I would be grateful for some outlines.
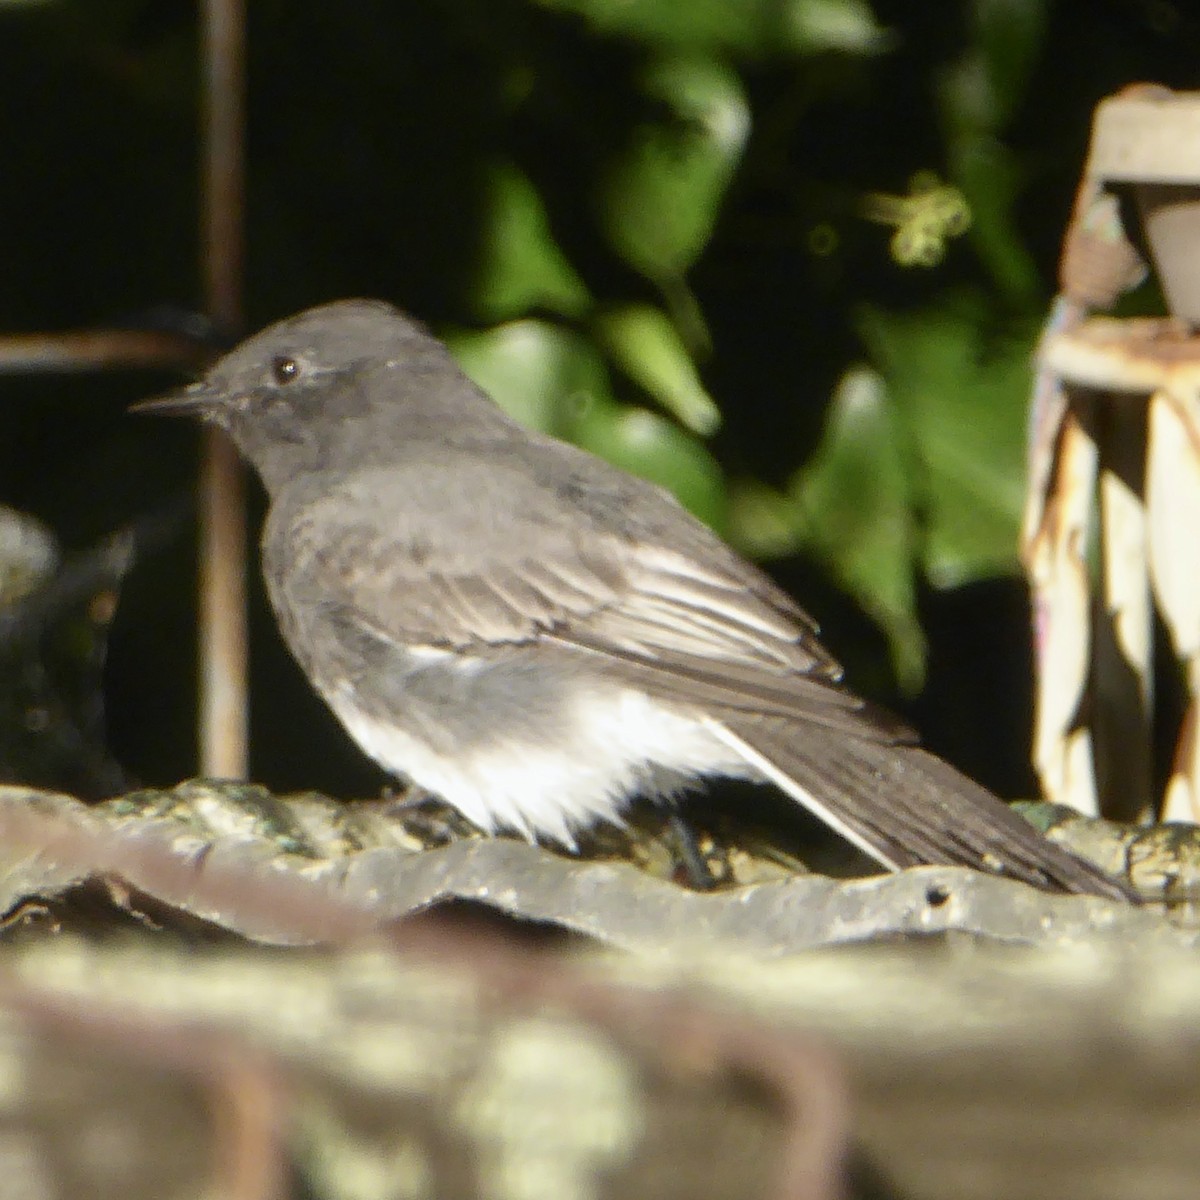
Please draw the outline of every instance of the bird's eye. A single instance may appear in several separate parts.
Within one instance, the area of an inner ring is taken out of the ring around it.
[[[288,356],[278,356],[273,359],[271,367],[273,379],[278,384],[282,385],[290,382],[297,378],[300,372],[300,366],[296,359]]]

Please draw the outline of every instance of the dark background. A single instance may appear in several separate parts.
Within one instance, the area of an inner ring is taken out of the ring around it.
[[[1102,96],[1139,79],[1195,88],[1200,70],[1200,21],[1189,6],[1157,0],[887,0],[814,6],[834,21],[798,36],[784,18],[813,4],[495,0],[256,0],[250,5],[246,302],[250,328],[339,295],[381,295],[463,342],[519,318],[564,335],[595,379],[585,443],[609,445],[630,405],[663,414],[662,401],[603,330],[606,315],[639,304],[664,314],[724,418],[709,440],[662,421],[643,467],[669,482],[744,550],[770,550],[769,567],[818,619],[856,688],[905,711],[937,750],[1010,796],[1034,790],[1026,762],[1030,698],[1026,599],[1014,552],[1027,355],[1053,293],[1056,255],[1086,150],[1091,110]],[[197,11],[187,0],[0,0],[0,333],[139,322],[157,305],[198,308]],[[0,378],[0,502],[41,517],[69,549],[82,550],[129,521],[165,511],[191,490],[198,440],[194,429],[127,417],[125,406],[177,379],[135,373]],[[133,779],[166,784],[194,771],[194,528],[187,519],[142,553],[123,590],[111,636],[104,684],[112,749]],[[346,796],[380,783],[304,683],[278,641],[253,570],[253,775],[276,788],[318,787]],[[866,193],[903,194],[922,169],[962,191],[974,224],[932,267],[904,267],[889,254],[889,230],[862,217]],[[746,141],[714,183],[704,128],[685,95],[646,85],[663,62],[734,82],[748,119]],[[853,433],[829,451],[831,398],[852,367],[871,370],[885,397],[880,435],[890,466],[864,475]],[[493,181],[498,167],[520,171],[545,220],[501,266],[507,291],[482,271],[497,230]],[[935,532],[961,500],[936,481],[945,445],[982,458],[995,492],[974,498],[990,519],[946,537]],[[577,289],[519,285],[549,246],[573,270]],[[647,253],[663,214],[644,198],[669,194],[693,232]],[[902,534],[856,558],[863,528],[881,512]],[[576,394],[552,394],[550,425],[571,433]],[[982,420],[1004,432],[980,454],[971,430]],[[763,522],[754,498],[774,504],[781,528]]]

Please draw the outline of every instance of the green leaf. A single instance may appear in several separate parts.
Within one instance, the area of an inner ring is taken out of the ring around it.
[[[1042,279],[1035,260],[1027,248],[1013,215],[1022,180],[1019,167],[1011,151],[996,139],[985,137],[961,139],[951,150],[952,174],[962,190],[971,212],[971,226],[966,235],[996,285],[1014,305],[1029,309],[1036,305],[1043,292]]]
[[[634,268],[661,286],[671,287],[697,259],[710,238],[724,194],[740,158],[749,130],[749,108],[736,73],[715,62],[691,58],[669,58],[653,64],[642,79],[643,95],[665,107],[668,115],[660,120],[644,122],[634,133],[629,147],[610,170],[600,192],[600,219],[611,244]]]
[[[674,325],[662,311],[647,305],[629,305],[606,313],[596,324],[601,342],[626,374],[692,431],[704,435],[712,434],[720,424],[720,412],[715,402],[705,389],[685,346]]]
[[[522,316],[537,308],[572,316],[582,314],[589,302],[588,291],[555,241],[539,195],[530,180],[511,163],[492,167],[487,181],[488,211],[481,233],[482,253],[472,298],[476,312],[487,321],[507,320]]]
[[[523,320],[481,332],[459,333],[446,338],[462,369],[510,415],[523,424],[570,440],[620,467],[669,489],[691,512],[720,531],[725,523],[727,506],[723,474],[707,447],[673,422],[650,410],[620,405],[612,396],[609,374],[599,351],[585,337],[547,321]]]
[[[844,373],[830,404],[822,438],[811,460],[796,474],[790,489],[804,542],[825,563],[841,586],[851,593],[888,636],[895,671],[902,688],[915,692],[923,681],[925,646],[917,615],[915,579],[917,549],[911,484],[896,412],[880,376],[865,366],[855,366]]]
[[[579,413],[601,399],[611,400],[609,377],[601,355],[588,340],[551,322],[523,319],[480,332],[458,333],[446,339],[463,370],[498,402],[506,412],[524,425],[560,436],[567,435]]]
[[[876,24],[866,0],[687,0],[619,0],[538,0],[544,8],[581,15],[599,32],[628,38],[665,49],[733,53],[752,56],[839,51],[861,54],[874,53],[890,43],[886,33]]]
[[[949,72],[944,82],[942,99],[955,126],[961,130],[996,133],[1002,129],[1024,97],[1029,77],[1042,47],[1046,23],[1045,0],[974,0],[971,9],[972,44],[969,50]]]
[[[794,553],[802,544],[796,503],[793,498],[756,479],[741,479],[730,485],[728,520],[728,536],[730,543],[744,553],[756,559],[778,558]]]
[[[892,47],[893,38],[876,23],[872,12],[865,0],[805,0],[792,6],[790,14],[790,31],[797,49],[812,53],[834,51],[864,55],[878,53]]]
[[[1031,381],[1030,361],[1037,334],[1032,325],[1013,336],[989,339],[983,332],[988,316],[986,306],[965,297],[919,313],[900,315],[869,308],[860,314],[860,328],[892,397],[919,472],[914,488],[922,515],[922,568],[935,587],[952,587],[977,579],[1012,573],[1017,567],[1017,538],[1023,502],[1025,415]]]
[[[598,400],[582,412],[572,431],[572,441],[618,466],[668,489],[691,512],[720,533],[725,529],[727,512],[727,499],[724,479],[720,468],[703,443],[660,415],[650,410]]]
[[[1037,265],[1025,246],[1012,214],[1022,181],[1018,161],[998,137],[1025,96],[1029,76],[1042,47],[1045,22],[1045,0],[974,0],[971,9],[972,46],[948,72],[939,87],[939,101],[946,129],[950,174],[966,197],[972,213],[970,240],[996,283],[1014,304],[1029,306],[1039,295],[1041,283]]]

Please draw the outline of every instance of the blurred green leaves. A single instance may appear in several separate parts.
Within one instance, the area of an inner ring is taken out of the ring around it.
[[[865,0],[705,0],[569,0],[539,0],[549,10],[580,14],[600,33],[626,37],[655,47],[749,56],[783,56],[832,50],[867,53],[881,49],[888,41]]]
[[[777,409],[794,409],[795,444],[773,450],[788,466],[780,477],[725,470],[707,440],[722,434],[722,412],[741,390],[715,387],[709,377],[735,347],[710,335],[711,322],[693,280],[721,251],[730,212],[740,214],[740,190],[776,170],[780,139],[801,137],[817,100],[828,106],[820,120],[833,124],[845,81],[900,45],[862,0],[750,0],[734,5],[697,0],[529,0],[544,12],[581,18],[592,37],[635,50],[629,70],[593,114],[573,112],[577,140],[606,145],[587,162],[588,236],[627,272],[598,269],[595,253],[580,253],[579,212],[562,210],[560,195],[512,157],[487,171],[484,235],[469,303],[488,328],[455,334],[452,345],[469,373],[519,420],[577,443],[669,489],[746,553],[765,558],[802,554],[814,562],[886,633],[898,683],[914,691],[923,680],[925,644],[917,613],[920,587],[948,588],[1016,569],[1015,536],[1022,497],[1023,416],[1041,283],[1012,215],[1022,184],[1020,165],[1000,137],[1021,101],[1046,20],[1041,0],[974,0],[963,9],[965,41],[936,69],[930,122],[941,121],[945,161],[908,159],[909,194],[895,194],[895,178],[880,173],[873,189],[850,192],[852,219],[892,225],[891,265],[875,245],[874,273],[955,265],[957,279],[900,308],[872,299],[869,281],[848,277],[830,298],[858,346],[833,365],[813,346],[827,379],[820,391],[805,381],[772,398]],[[780,106],[756,106],[742,64],[767,58],[802,63],[815,54],[845,65],[816,74]],[[790,237],[806,245],[815,227],[838,230],[821,268],[837,267],[856,238],[827,183],[796,197],[825,196],[817,214],[797,208]],[[784,174],[785,188],[822,175],[823,164],[806,162]],[[972,285],[960,283],[967,254],[955,240],[965,232],[974,251]],[[524,95],[538,95],[538,64],[523,60]],[[811,336],[801,324],[789,335],[803,342]],[[600,122],[614,104],[623,120]],[[753,463],[758,453],[750,443],[740,458]]]
[[[887,634],[900,686],[915,691],[923,679],[924,641],[916,614],[917,517],[907,433],[882,377],[868,366],[851,366],[839,383],[828,410],[822,439],[811,459],[795,476],[791,489],[802,546],[824,562],[831,573]]]
[[[705,435],[714,433],[720,423],[720,412],[711,396],[705,390],[698,372],[680,335],[665,313],[648,305],[630,305],[603,314],[596,325],[600,339],[626,374],[690,430]]]
[[[586,288],[554,240],[540,196],[529,178],[511,164],[498,164],[488,172],[485,222],[482,232],[482,251],[472,296],[473,308],[487,321],[505,320],[543,307],[567,316],[583,312],[589,300]]]
[[[719,466],[703,444],[660,415],[644,408],[617,405],[601,398],[581,413],[573,437],[578,444],[623,468],[671,490],[690,510],[720,532],[724,532],[726,508],[725,483]]]
[[[1034,304],[1040,285],[1037,269],[1015,225],[1013,207],[1022,187],[1021,168],[1012,152],[1001,142],[1001,134],[1021,101],[1045,33],[1046,0],[972,0],[966,7],[972,36],[963,54],[943,75],[940,90],[941,113],[946,133],[948,160],[954,181],[962,189],[972,210],[972,239],[996,286],[1015,304]]]
[[[613,246],[636,270],[669,290],[677,286],[709,241],[724,194],[732,178],[749,131],[750,115],[737,74],[717,61],[698,58],[666,58],[653,63],[640,79],[640,90],[660,114],[658,120],[641,124],[633,133],[628,146],[614,164],[598,195],[602,227]]]
[[[862,331],[907,431],[911,448],[910,478],[915,510],[920,517],[919,564],[933,586],[947,588],[1017,570],[1016,539],[1024,492],[1024,414],[1031,383],[1030,362],[1036,336],[1036,326],[991,336],[986,335],[987,305],[978,297],[953,297],[934,309],[903,316],[866,308],[860,317]]]
[[[543,320],[528,319],[504,324],[485,331],[453,334],[446,339],[465,372],[497,401],[503,409],[522,424],[562,437],[568,436],[578,413],[601,398],[611,395],[608,374],[602,357],[592,342],[569,329]]]
[[[915,691],[923,681],[925,644],[917,613],[919,579],[940,590],[1017,571],[1016,538],[1024,494],[1024,415],[1036,327],[986,336],[987,314],[979,297],[955,297],[934,309],[902,316],[867,307],[860,314],[860,328],[875,365],[848,367],[833,395],[818,446],[781,492],[754,482],[738,484],[732,503],[731,528],[736,540],[749,550],[771,557],[801,551],[814,555],[887,634],[898,683]]]
[[[860,312],[860,327],[875,364],[848,367],[832,397],[818,446],[780,492],[754,482],[739,484],[732,503],[731,530],[742,545],[770,557],[800,551],[816,556],[888,636],[897,681],[907,690],[917,690],[923,680],[925,643],[918,619],[918,581],[922,578],[936,588],[948,588],[1017,571],[1016,536],[1023,498],[1024,456],[1024,409],[1030,384],[1030,357],[1036,332],[1033,328],[990,337],[983,333],[987,314],[979,297],[953,297],[934,309],[901,316],[870,307]]]
[[[480,333],[461,333],[450,338],[451,347],[465,371],[513,417],[527,425],[564,437],[621,467],[670,489],[690,510],[718,530],[725,529],[725,486],[720,467],[704,444],[673,421],[646,408],[617,402],[609,367],[593,340],[547,321],[523,319]],[[619,323],[604,339],[617,345],[619,355],[627,357]],[[635,330],[631,340],[636,347],[639,337]]]
[[[466,370],[523,423],[572,440],[666,487],[744,552],[765,559],[800,555],[887,634],[897,679],[917,687],[925,655],[917,608],[922,587],[946,588],[1014,570],[1028,356],[1048,289],[1017,216],[1033,156],[1010,143],[1048,32],[1048,0],[975,0],[949,7],[865,0],[443,0],[408,6],[372,0],[336,9],[315,0],[266,0],[250,7],[249,305],[257,321],[350,291],[387,296],[445,329]],[[22,290],[75,298],[83,316],[95,295],[150,304],[180,279],[193,212],[195,20],[191,7],[136,0],[58,0],[42,7],[1,0],[0,48],[22,21],[23,39],[0,82],[22,166],[0,178],[0,210]],[[144,238],[149,251],[79,258],[72,237],[44,234],[25,211],[49,212],[62,195],[87,195],[74,220],[103,219],[107,245]],[[49,94],[92,97],[53,143],[58,112],[33,125],[19,115]],[[159,158],[119,146],[139,104]],[[44,86],[41,53],[62,72]],[[134,260],[157,276],[132,278]]]

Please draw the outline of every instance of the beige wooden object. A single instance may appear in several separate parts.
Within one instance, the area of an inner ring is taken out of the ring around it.
[[[1062,386],[1067,405],[1046,500],[1026,554],[1037,609],[1039,683],[1034,757],[1047,796],[1092,814],[1100,810],[1094,783],[1105,755],[1126,790],[1148,779],[1148,722],[1152,691],[1152,597],[1192,686],[1192,709],[1185,722],[1162,811],[1166,819],[1196,820],[1200,813],[1200,763],[1194,738],[1196,685],[1200,680],[1200,337],[1178,321],[1090,319],[1046,336],[1041,364]],[[1101,588],[1094,595],[1088,563],[1088,513],[1094,501],[1097,474],[1101,507]],[[1114,410],[1119,437],[1099,448],[1096,440],[1102,405]],[[1080,747],[1084,729],[1092,731],[1093,789],[1088,790]],[[1128,453],[1143,426],[1146,455],[1141,473]],[[1094,734],[1107,715],[1106,750]],[[1096,629],[1106,625],[1108,663]]]
[[[1200,818],[1200,750],[1196,701],[1200,671],[1200,281],[1200,92],[1178,93],[1157,85],[1138,84],[1104,100],[1096,109],[1090,149],[1060,261],[1060,292],[1040,348],[1030,427],[1029,486],[1021,546],[1033,595],[1038,681],[1033,757],[1046,797],[1085,812],[1128,820]],[[1160,615],[1185,673],[1192,700],[1179,732],[1170,781],[1162,798],[1153,794],[1154,612]],[[1172,318],[1120,320],[1094,317],[1145,277],[1146,265],[1122,223],[1136,209]]]

